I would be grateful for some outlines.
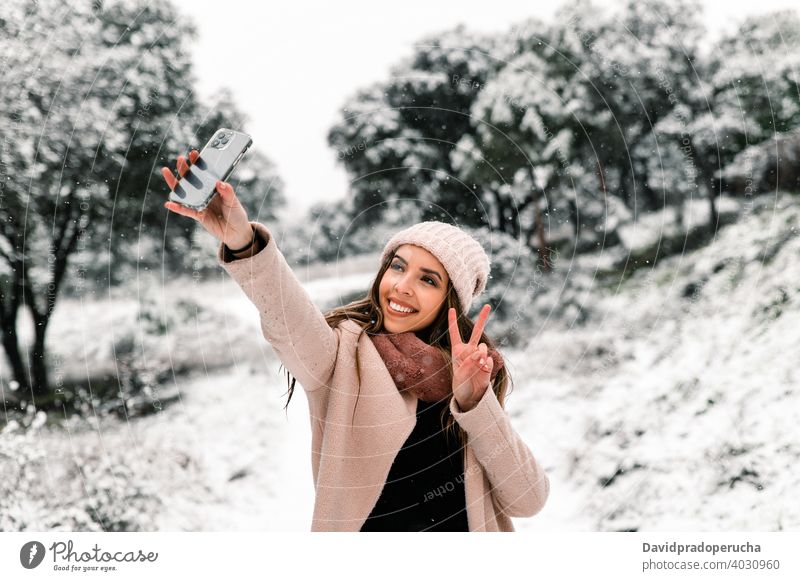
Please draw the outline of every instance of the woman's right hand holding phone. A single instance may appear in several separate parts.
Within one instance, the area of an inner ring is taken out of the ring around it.
[[[236,196],[233,187],[226,182],[218,181],[215,187],[218,195],[214,196],[208,206],[202,211],[191,209],[172,201],[165,202],[164,206],[175,213],[195,219],[210,233],[231,249],[239,249],[253,241],[253,230],[248,218],[247,213]],[[191,164],[196,162],[200,155],[197,150],[190,150],[188,161],[182,154],[177,160],[177,168],[179,176],[183,177],[189,170]],[[161,171],[163,176],[172,191],[177,186],[178,180],[169,167],[163,167]]]

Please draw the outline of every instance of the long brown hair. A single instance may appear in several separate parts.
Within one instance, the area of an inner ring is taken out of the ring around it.
[[[334,328],[344,320],[352,320],[362,328],[356,340],[360,342],[361,334],[373,335],[383,331],[383,315],[380,305],[380,283],[395,255],[391,252],[381,267],[366,296],[329,311],[324,317],[330,327]],[[448,319],[448,309],[452,306],[456,311],[458,328],[463,339],[468,340],[472,333],[475,324],[463,312],[457,295],[451,281],[449,280],[444,304],[437,317],[425,331],[429,338],[427,342],[441,351],[452,373],[452,363]],[[462,451],[462,457],[466,467],[466,452],[467,434],[456,422],[449,410],[451,393],[442,412],[440,422],[449,439],[451,432],[457,433]],[[505,364],[496,374],[493,384],[493,390],[499,403],[503,407],[508,388],[513,384]],[[287,409],[293,393],[296,380],[286,369],[288,390],[288,398],[284,409]],[[490,350],[495,348],[495,344],[483,331],[479,342],[484,342]],[[356,348],[356,368],[360,389],[359,352]],[[446,426],[444,422],[447,416]]]

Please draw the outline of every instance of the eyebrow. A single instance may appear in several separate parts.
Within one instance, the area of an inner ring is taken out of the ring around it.
[[[420,268],[421,271],[432,274],[439,278],[440,282],[443,282],[441,275],[436,271],[431,269],[425,268]],[[408,262],[398,254],[395,254],[394,257],[402,261],[403,263],[408,264]]]

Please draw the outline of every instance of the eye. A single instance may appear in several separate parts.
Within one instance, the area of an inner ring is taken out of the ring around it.
[[[430,285],[435,287],[436,285],[435,281],[431,278],[431,277],[427,276],[423,278],[423,280],[430,281]],[[402,264],[400,263],[392,263],[391,268],[397,267],[402,268]]]

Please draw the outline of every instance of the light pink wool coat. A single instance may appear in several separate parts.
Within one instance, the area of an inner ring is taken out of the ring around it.
[[[348,319],[332,330],[287,263],[265,225],[251,221],[268,245],[252,257],[227,261],[222,243],[217,254],[218,262],[237,283],[259,311],[262,331],[287,370],[294,376],[307,394],[312,432],[312,469],[316,495],[311,531],[359,531],[376,504],[395,457],[416,425],[416,397],[400,393],[376,348],[366,333],[356,342],[360,326]],[[549,478],[515,430],[490,386],[474,409],[462,413],[453,397],[449,410],[468,436],[464,480],[469,531],[514,531],[510,517],[531,517],[541,510],[549,494]],[[353,413],[359,386],[355,358],[358,349],[361,381],[360,394],[354,418]],[[435,491],[420,491],[420,497],[431,498]]]

